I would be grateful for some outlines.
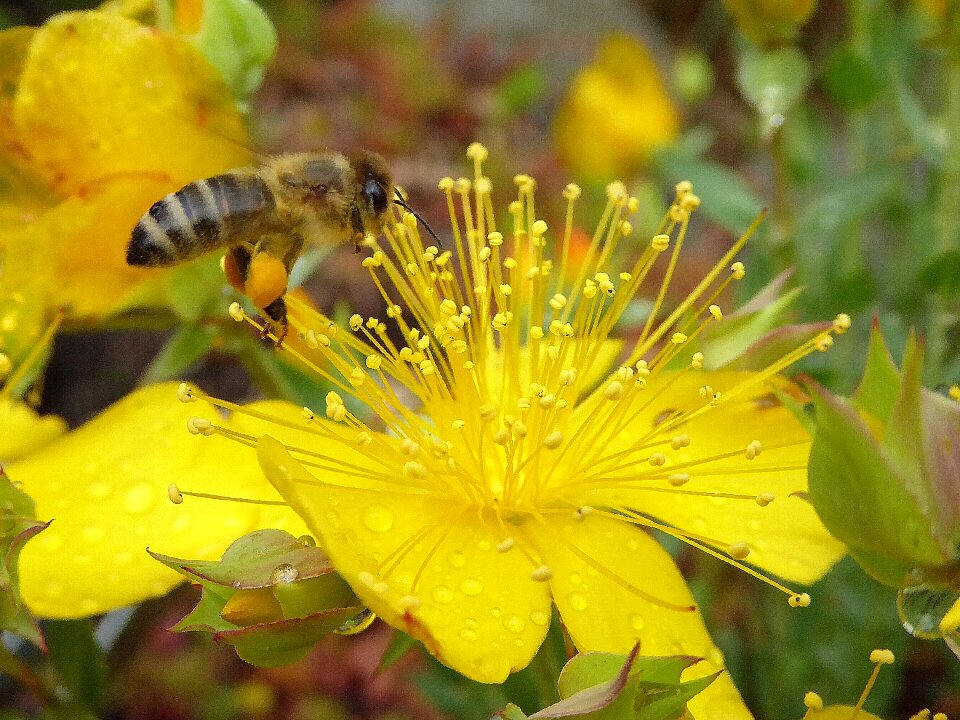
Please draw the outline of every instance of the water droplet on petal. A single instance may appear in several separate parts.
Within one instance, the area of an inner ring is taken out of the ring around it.
[[[465,595],[472,596],[478,596],[483,590],[483,585],[477,578],[469,578],[461,582],[460,589]]]
[[[539,610],[535,610],[530,613],[531,622],[539,626],[545,626],[549,623],[550,617],[547,612]]]
[[[580,585],[582,582],[582,578],[580,574],[576,572],[570,574],[569,580],[572,585]]]
[[[394,520],[392,512],[383,506],[378,505],[374,505],[367,508],[363,516],[363,523],[371,532],[386,532],[392,528]]]
[[[123,508],[127,513],[134,514],[143,514],[150,510],[160,496],[153,488],[146,484],[141,484],[133,487],[128,490],[124,497],[123,504]],[[161,494],[165,501],[167,496],[165,491]]]
[[[461,568],[466,564],[466,560],[464,554],[458,551],[453,551],[448,556],[448,561],[450,565],[456,568]]]
[[[462,628],[459,633],[460,638],[467,641],[474,641],[479,637],[475,631],[468,628]]]
[[[433,590],[432,594],[433,598],[436,602],[445,604],[451,602],[454,596],[453,592],[447,586],[441,585],[437,585]]]
[[[104,539],[105,535],[104,529],[98,526],[87,526],[82,532],[82,538],[85,542],[92,543],[99,543]]]
[[[630,622],[631,626],[634,631],[640,631],[644,628],[645,624],[644,618],[638,614],[632,614],[630,617]]]
[[[475,618],[471,617],[467,617],[464,621],[466,627],[473,629],[478,628],[480,624]]]
[[[98,500],[102,500],[111,494],[112,490],[111,486],[109,484],[102,482],[94,482],[87,487],[87,491],[91,498]]]
[[[574,592],[568,595],[568,600],[571,607],[575,610],[581,611],[586,609],[587,605],[587,602],[585,597],[579,593]]]
[[[298,569],[294,566],[288,563],[282,563],[275,568],[272,574],[271,579],[274,584],[289,583],[296,581],[299,575]]]
[[[525,629],[526,623],[522,618],[517,615],[511,615],[504,620],[503,625],[508,631],[519,634]]]

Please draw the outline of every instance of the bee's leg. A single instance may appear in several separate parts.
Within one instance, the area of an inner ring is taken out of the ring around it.
[[[354,203],[350,209],[350,214],[351,228],[353,232],[353,238],[355,246],[355,253],[361,253],[361,244],[365,236],[365,231],[362,218],[359,207]]]
[[[243,291],[257,307],[263,310],[268,319],[263,331],[264,336],[273,332],[277,345],[281,342],[287,331],[286,306],[282,298],[286,290],[289,274],[302,248],[303,242],[301,238],[290,234],[277,233],[262,237],[254,247],[248,264]]]
[[[249,269],[252,252],[252,246],[245,244],[230,247],[224,256],[223,261],[223,270],[228,282],[239,292],[246,295],[246,280]]]

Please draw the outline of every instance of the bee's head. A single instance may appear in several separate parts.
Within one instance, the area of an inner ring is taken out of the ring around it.
[[[379,222],[389,206],[391,195],[393,191],[390,173],[382,157],[374,153],[366,151],[360,151],[351,158],[351,164],[361,185],[359,201],[362,205],[362,212]]]

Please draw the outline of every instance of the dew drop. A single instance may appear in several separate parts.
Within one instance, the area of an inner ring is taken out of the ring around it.
[[[140,484],[129,489],[125,495],[123,501],[123,508],[127,513],[134,514],[143,514],[150,510],[159,497],[158,493],[147,484]],[[164,492],[162,497],[166,498],[166,493]]]
[[[638,614],[632,614],[630,617],[630,622],[631,626],[634,631],[640,631],[644,628],[645,624],[644,618]]]
[[[582,582],[582,577],[578,572],[574,572],[570,574],[569,580],[572,585],[580,585]]]
[[[518,637],[514,639],[514,643],[516,647],[523,647],[525,644],[524,639]]]
[[[98,526],[87,526],[82,532],[82,538],[85,542],[92,543],[99,543],[104,539],[105,535],[104,529]]]
[[[526,622],[519,615],[511,615],[504,620],[503,623],[504,627],[510,632],[518,634],[524,630],[526,626]]]
[[[458,551],[453,551],[448,556],[448,561],[450,565],[456,568],[461,568],[466,564],[466,560],[464,554]]]
[[[635,551],[639,549],[639,543],[633,539],[629,539],[626,544],[627,549],[631,551]]]
[[[477,578],[469,578],[461,582],[460,589],[465,595],[472,596],[478,596],[483,590],[483,585]]]
[[[460,638],[467,641],[474,641],[478,639],[478,634],[474,630],[467,628],[462,628],[459,633]]]
[[[484,540],[479,541],[478,546],[479,550],[483,552],[487,552],[491,550],[492,546],[490,541],[484,539]]]
[[[451,602],[454,596],[454,595],[451,589],[444,585],[438,585],[433,589],[432,596],[436,602],[444,604]]]
[[[88,486],[87,491],[91,498],[98,500],[103,500],[111,494],[112,490],[111,486],[109,484],[102,482],[94,482]]]
[[[363,523],[371,532],[386,532],[392,528],[394,520],[392,512],[383,506],[377,505],[373,505],[366,509],[363,516]]]
[[[582,594],[574,592],[568,595],[568,600],[571,607],[575,610],[581,611],[586,609],[587,605],[586,598]]]
[[[547,612],[540,610],[535,610],[530,613],[530,619],[533,624],[540,626],[545,626],[549,623],[550,617]]]
[[[282,563],[275,568],[271,576],[272,584],[287,584],[296,581],[299,575],[298,569],[294,566],[288,563]]]
[[[490,609],[490,613],[492,617],[496,618],[500,618],[502,613],[501,609],[495,606]]]

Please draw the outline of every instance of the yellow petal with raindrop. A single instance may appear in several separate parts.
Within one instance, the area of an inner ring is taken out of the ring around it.
[[[545,637],[550,620],[550,601],[547,583],[531,579],[532,564],[520,548],[497,552],[505,534],[493,523],[484,522],[473,510],[462,510],[448,504],[435,493],[418,492],[402,477],[392,488],[382,481],[377,488],[352,488],[329,482],[330,472],[315,478],[276,441],[267,435],[259,444],[259,459],[268,477],[321,541],[336,568],[363,601],[385,621],[418,639],[443,663],[479,682],[499,683],[529,663]],[[377,473],[384,469],[367,459],[363,469]],[[344,460],[353,464],[361,456],[352,454]]]
[[[669,555],[648,535],[623,521],[604,516],[595,511],[578,520],[571,515],[551,517],[540,525],[531,523],[527,533],[553,573],[550,583],[554,599],[566,627],[577,648],[618,653],[628,652],[636,641],[641,641],[641,655],[691,655],[705,659],[685,671],[682,679],[689,680],[715,672],[724,667],[723,655],[710,638],[685,582]],[[696,720],[730,720],[751,718],[729,676],[724,674],[688,704]],[[658,606],[657,601],[674,606],[686,609]]]
[[[305,527],[289,509],[194,498],[187,498],[181,506],[168,502],[167,485],[177,483],[182,489],[250,498],[278,499],[255,462],[254,452],[218,437],[197,437],[186,432],[187,419],[197,415],[217,418],[216,410],[202,402],[185,405],[177,400],[177,383],[166,383],[135,391],[80,428],[65,435],[26,458],[7,466],[6,471],[35,501],[37,518],[54,522],[26,545],[20,557],[21,592],[30,610],[41,617],[72,618],[95,614],[164,594],[184,579],[153,559],[146,553],[146,547],[181,558],[216,559],[240,535],[266,527],[278,527],[299,536]]]

